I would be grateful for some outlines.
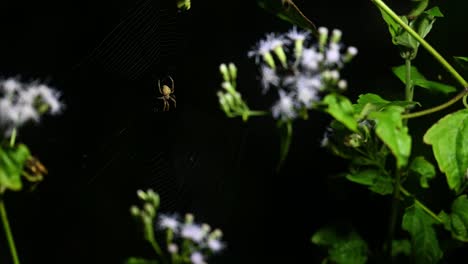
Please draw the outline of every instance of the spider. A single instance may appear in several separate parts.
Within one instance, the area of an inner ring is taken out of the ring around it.
[[[174,108],[176,108],[176,104],[175,95],[173,95],[174,91],[175,91],[174,86],[174,80],[169,76],[168,76],[171,81],[171,86],[173,87],[170,87],[164,84],[161,86],[160,80],[158,80],[158,85],[159,91],[162,95],[163,96],[159,97],[156,98],[160,99],[164,101],[163,111],[168,111],[170,106],[169,101],[170,100],[172,100],[174,104]]]

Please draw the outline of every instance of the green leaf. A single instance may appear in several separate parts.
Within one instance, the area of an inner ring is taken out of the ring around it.
[[[333,246],[329,251],[329,259],[333,262],[339,264],[363,264],[367,262],[367,256],[368,248],[366,242],[362,240],[359,236],[355,236],[346,241],[343,241]]]
[[[435,167],[428,161],[422,156],[417,156],[412,162],[409,168],[412,171],[419,175],[420,179],[420,183],[421,187],[425,188],[429,188],[428,180],[434,178],[436,174]]]
[[[369,112],[374,111],[379,111],[387,107],[392,106],[398,106],[406,108],[410,108],[414,106],[420,104],[417,102],[411,101],[389,101],[383,98],[378,95],[371,93],[361,94],[358,98],[357,103],[353,105],[355,113],[359,113],[361,118],[364,118]]]
[[[25,162],[30,157],[30,153],[26,145],[20,144],[12,148],[8,147],[0,147],[0,186],[15,191],[21,190],[22,187],[21,176]]]
[[[322,100],[329,107],[325,110],[328,113],[344,125],[349,129],[354,132],[358,132],[358,124],[354,116],[354,109],[352,104],[349,99],[343,96],[336,94],[329,94]]]
[[[468,242],[468,200],[467,195],[463,195],[456,198],[452,204],[451,210],[451,214],[449,215],[442,211],[439,216],[443,221],[445,229],[451,232],[453,238],[464,242]]]
[[[456,56],[453,57],[455,60],[464,70],[468,70],[468,57]]]
[[[424,264],[437,263],[442,258],[443,254],[439,246],[435,231],[433,227],[434,222],[433,218],[426,213],[416,205],[413,205],[405,210],[402,223],[402,228],[410,233],[414,258],[416,264]]]
[[[369,187],[369,190],[382,195],[385,195],[393,193],[393,183],[391,178],[383,172],[375,169],[367,169],[364,170],[348,174],[346,176],[347,179],[353,182],[364,185]]]
[[[447,181],[450,189],[455,190],[457,193],[459,191],[466,175],[468,167],[468,109],[463,109],[442,118],[427,131],[423,139],[425,143],[431,145],[440,170],[446,174]]]
[[[149,260],[141,258],[132,257],[128,259],[127,259],[125,263],[126,264],[158,264],[159,262],[155,260]]]
[[[399,47],[402,52],[402,56],[406,58],[413,59],[416,57],[417,51],[420,43],[415,39],[405,30],[388,15],[384,10],[380,9],[382,16],[384,20],[388,25],[389,31],[392,37],[392,42]],[[435,21],[436,17],[442,17],[443,15],[437,7],[435,7],[422,13],[420,8],[416,9],[414,14],[409,13],[411,18],[411,15],[417,15],[413,20],[412,18],[411,23],[406,16],[400,16],[400,18],[404,23],[408,25],[414,30],[423,38],[425,38],[432,28],[433,24]]]
[[[411,150],[411,138],[408,132],[408,128],[403,125],[401,114],[404,110],[404,108],[397,106],[389,106],[381,111],[369,113],[369,118],[374,120],[376,123],[375,131],[378,136],[392,152],[397,161],[397,167],[401,168],[407,165]]]
[[[444,17],[443,13],[440,11],[439,7],[436,6],[424,12],[427,14],[434,17]]]
[[[298,26],[302,28],[310,30],[315,36],[318,36],[318,31],[314,23],[304,15],[298,7],[292,0],[257,0],[260,7],[266,10],[284,20],[288,22]]]
[[[311,239],[313,243],[318,245],[327,246],[329,255],[328,259],[334,263],[341,264],[362,264],[367,262],[368,247],[367,244],[356,232],[352,231],[345,234],[339,233],[334,229],[330,227],[325,228],[321,229],[314,234]]]
[[[415,66],[411,66],[411,77],[413,85],[427,89],[436,91],[444,93],[450,93],[456,91],[456,88],[453,86],[441,83],[434,81],[427,80],[418,70]],[[400,65],[402,66],[393,67],[392,70],[395,75],[406,85],[406,69],[405,65]]]
[[[329,246],[341,240],[341,239],[337,232],[334,228],[330,227],[325,227],[320,229],[312,236],[311,240],[313,244],[324,246]]]
[[[403,240],[393,240],[392,243],[392,251],[391,253],[392,257],[398,256],[398,255],[402,254],[406,256],[409,256],[411,253],[411,242],[405,239]]]

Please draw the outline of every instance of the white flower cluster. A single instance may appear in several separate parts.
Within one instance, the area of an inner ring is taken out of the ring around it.
[[[200,224],[194,223],[194,216],[191,214],[187,214],[183,223],[176,216],[162,215],[159,216],[159,220],[157,224],[157,228],[165,230],[170,234],[167,246],[167,250],[172,254],[181,256],[186,255],[189,257],[191,263],[196,264],[205,264],[207,256],[219,252],[225,247],[225,243],[221,241],[222,233],[220,229],[211,230],[211,227],[207,224]],[[188,244],[183,241],[189,241],[189,248],[185,247],[182,252],[181,247]]]
[[[329,37],[328,29],[320,27],[318,42],[309,42],[310,36],[309,32],[298,30],[294,28],[285,34],[267,34],[265,38],[259,41],[255,49],[248,53],[248,57],[255,57],[256,62],[260,67],[261,81],[264,93],[268,92],[271,87],[275,87],[280,99],[272,106],[272,114],[276,119],[287,120],[296,118],[299,114],[313,107],[314,103],[320,101],[320,94],[324,92],[338,91],[346,89],[347,85],[346,81],[341,79],[339,70],[357,54],[357,49],[353,47],[343,48],[341,41],[341,30],[334,29]]]
[[[12,78],[0,82],[0,124],[6,135],[10,135],[15,128],[17,128],[30,121],[39,122],[41,115],[46,113],[57,114],[61,112],[63,108],[63,104],[59,101],[60,93],[57,91],[45,85],[36,83],[24,84]]]

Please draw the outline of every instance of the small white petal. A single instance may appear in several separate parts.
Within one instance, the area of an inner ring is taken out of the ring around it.
[[[273,116],[277,119],[279,118],[286,119],[291,119],[295,117],[296,117],[296,113],[294,110],[294,102],[292,98],[292,94],[286,94],[283,90],[279,90],[280,99],[277,102],[272,108],[272,112]]]
[[[341,56],[339,48],[339,45],[335,43],[330,43],[330,44],[326,52],[326,59],[327,63],[331,64],[335,64],[340,62]]]
[[[10,94],[12,94],[18,91],[21,87],[21,83],[16,80],[12,78],[10,78],[3,82],[3,87],[5,91],[5,93]]]
[[[298,31],[296,27],[293,27],[286,35],[291,39],[295,41],[296,40],[305,40],[310,33],[305,31]]]
[[[190,257],[190,261],[194,264],[205,264],[206,262],[205,263],[203,255],[199,252],[193,252]]]
[[[271,68],[266,66],[262,66],[261,70],[262,72],[262,86],[263,88],[262,92],[265,93],[267,92],[270,86],[270,85],[277,86],[279,85],[280,79],[278,75],[276,74],[275,70],[271,69]]]
[[[301,61],[301,65],[307,69],[313,71],[318,70],[320,62],[323,60],[323,55],[312,48],[308,49],[304,49],[302,55]]]
[[[206,234],[199,225],[191,224],[187,224],[182,227],[181,234],[182,237],[186,238],[198,243],[202,241],[205,237]]]
[[[161,215],[158,223],[161,228],[168,229],[174,231],[178,228],[179,224],[178,220],[174,217],[169,216],[165,215]]]
[[[209,239],[207,243],[209,250],[210,248],[213,252],[217,252],[223,249],[224,245],[223,244],[220,240],[216,239]]]

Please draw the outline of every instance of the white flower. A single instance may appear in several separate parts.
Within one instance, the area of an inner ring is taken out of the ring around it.
[[[43,102],[49,106],[50,110],[49,110],[51,114],[59,114],[63,107],[62,103],[58,100],[60,96],[60,92],[59,92],[48,87],[44,85],[39,85],[37,88]]]
[[[296,113],[294,110],[294,104],[295,106],[292,96],[292,94],[286,94],[286,92],[282,90],[279,90],[279,94],[280,98],[276,104],[272,107],[272,112],[273,116],[277,119],[279,118],[286,119],[291,119],[295,117],[296,117]]]
[[[275,49],[275,48],[289,44],[289,40],[285,39],[284,36],[279,35],[277,36],[273,33],[269,34],[267,34],[265,39],[260,40],[257,45],[256,49],[252,50],[248,52],[248,57],[254,57],[255,55],[256,63],[258,63],[258,61],[259,57],[264,56],[268,53]]]
[[[14,93],[18,91],[21,87],[21,83],[16,80],[12,78],[8,78],[10,79],[5,80],[3,84],[3,88],[5,92],[5,93],[9,95]]]
[[[296,82],[297,90],[297,95],[298,101],[302,103],[307,106],[311,106],[310,105],[313,101],[317,101],[319,99],[318,94],[318,92],[322,85],[320,80],[316,77],[313,78],[301,75],[297,78]]]
[[[279,77],[274,70],[267,66],[263,65],[262,65],[261,69],[262,73],[262,84],[263,88],[262,92],[265,93],[267,92],[270,86],[271,85],[278,86],[280,81],[280,79]]]
[[[165,215],[161,215],[158,223],[160,227],[165,229],[169,229],[173,231],[176,231],[179,225],[179,223],[175,216],[173,217]]]
[[[182,227],[181,234],[182,237],[189,239],[195,242],[200,243],[205,237],[206,233],[201,227],[201,226],[194,224],[187,224]]]
[[[318,52],[313,48],[307,48],[309,49],[304,49],[302,54],[301,65],[308,70],[309,70],[313,71],[318,70],[320,62],[323,60],[323,56],[324,55],[319,52]]]
[[[213,252],[217,252],[223,249],[224,246],[222,242],[218,239],[209,238],[207,244],[208,248],[212,250]]]
[[[203,255],[200,252],[196,251],[198,252],[193,252],[190,257],[191,262],[194,264],[206,264],[206,261],[205,263]]]
[[[340,62],[341,56],[340,52],[340,48],[339,44],[335,43],[330,43],[326,52],[326,62],[330,64],[336,64]]]
[[[0,122],[7,135],[13,131],[16,128],[30,121],[38,122],[40,120],[40,116],[47,111],[53,114],[59,113],[63,107],[62,103],[59,100],[60,93],[44,85],[29,85],[27,86],[14,79],[10,78],[1,83],[0,84],[3,90],[3,96],[0,100]]]
[[[298,40],[302,41],[306,39],[308,37],[309,33],[310,32],[304,31],[298,31],[296,27],[294,26],[287,34],[286,32],[287,37],[295,41]]]

